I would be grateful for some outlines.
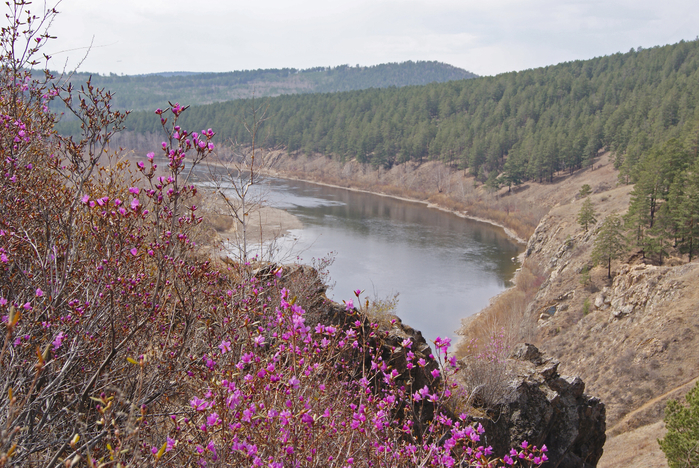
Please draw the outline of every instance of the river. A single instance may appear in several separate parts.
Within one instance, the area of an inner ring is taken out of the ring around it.
[[[298,217],[304,225],[303,229],[293,230],[277,241],[278,257],[309,264],[315,259],[334,256],[334,263],[328,268],[333,286],[327,295],[337,302],[354,298],[353,290],[363,290],[362,298],[387,298],[399,293],[397,315],[407,324],[421,331],[428,341],[433,341],[437,336],[455,338],[462,318],[472,315],[487,305],[488,300],[509,286],[517,266],[512,260],[522,248],[507,236],[503,230],[488,224],[458,217],[454,214],[430,208],[425,204],[298,181],[270,178],[265,191],[266,203]]]

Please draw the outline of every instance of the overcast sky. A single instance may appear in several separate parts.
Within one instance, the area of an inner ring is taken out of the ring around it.
[[[62,0],[51,33],[59,38],[51,44],[52,69],[73,68],[83,57],[91,41],[93,46],[79,70],[100,73],[134,74],[170,71],[196,71],[219,72],[245,69],[350,65],[365,65],[412,60],[436,60],[466,69],[480,75],[489,75],[627,51],[640,46],[644,48],[695,39],[699,34],[699,0],[616,0],[594,1],[550,0],[369,0],[198,0]]]

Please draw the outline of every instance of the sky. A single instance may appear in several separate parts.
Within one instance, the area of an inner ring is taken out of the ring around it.
[[[50,33],[58,38],[47,45],[52,70],[73,69],[94,73],[139,74],[173,71],[221,72],[263,68],[304,68],[349,64],[366,66],[390,62],[433,60],[447,63],[481,75],[493,75],[615,53],[696,39],[699,34],[699,0],[607,0],[603,1],[539,0],[254,0],[61,0]]]

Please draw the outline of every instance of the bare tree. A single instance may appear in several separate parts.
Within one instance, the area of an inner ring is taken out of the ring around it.
[[[210,165],[210,173],[215,192],[223,203],[225,214],[233,217],[240,227],[240,232],[236,229],[236,246],[238,253],[238,258],[241,263],[247,263],[249,259],[250,249],[249,245],[251,240],[249,230],[252,225],[251,214],[260,209],[265,201],[265,193],[262,189],[264,161],[256,145],[257,137],[263,123],[266,119],[266,114],[268,107],[256,106],[254,96],[251,101],[250,114],[244,122],[245,127],[251,138],[251,146],[246,148],[236,142],[233,146],[234,151],[231,161],[223,161],[215,167]]]

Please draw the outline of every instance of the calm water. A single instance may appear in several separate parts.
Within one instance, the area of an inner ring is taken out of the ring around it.
[[[335,286],[327,295],[338,302],[354,298],[353,290],[361,289],[370,297],[387,297],[399,292],[398,314],[404,322],[421,331],[428,340],[441,336],[455,337],[461,318],[474,314],[487,305],[489,299],[506,288],[517,266],[511,259],[519,253],[519,246],[507,237],[502,230],[486,224],[460,218],[452,214],[429,208],[422,204],[295,181],[272,179],[266,197],[267,203],[297,216],[305,228],[293,231],[279,242],[280,253],[292,258],[299,257],[305,264],[334,252],[335,260],[329,270]]]

